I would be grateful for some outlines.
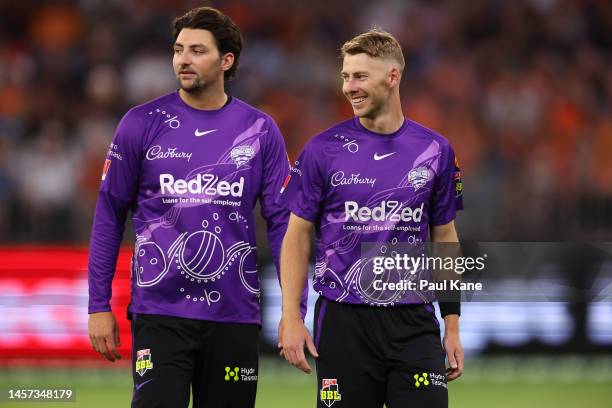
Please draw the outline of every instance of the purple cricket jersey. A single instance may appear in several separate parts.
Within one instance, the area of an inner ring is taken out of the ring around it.
[[[362,251],[362,243],[385,243],[385,249],[392,253],[394,245],[418,244],[427,241],[430,226],[444,225],[455,219],[456,211],[463,208],[461,175],[452,149],[447,139],[407,118],[396,132],[386,135],[378,134],[368,130],[354,117],[323,132],[310,140],[292,168],[290,179],[286,181],[279,201],[296,215],[316,225],[316,260],[313,287],[320,295],[332,301],[381,306],[430,302],[435,299],[432,291],[392,291],[373,285],[372,258]],[[386,275],[387,282],[397,282],[409,278],[407,271],[404,276]]]
[[[277,203],[277,195],[290,169],[283,138],[275,122],[267,115],[234,97],[220,110],[206,111],[194,109],[183,102],[178,91],[129,110],[119,124],[105,162],[90,244],[89,267],[89,313],[110,311],[111,285],[127,212],[131,209],[136,237],[131,269],[132,275],[130,313],[157,314],[223,322],[260,323],[260,294],[253,210],[258,199],[267,224],[270,247],[278,270],[280,247],[286,228],[289,212]]]

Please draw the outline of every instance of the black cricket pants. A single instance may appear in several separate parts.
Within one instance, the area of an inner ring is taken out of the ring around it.
[[[441,343],[439,325],[432,304],[379,307],[332,302],[320,296],[315,307],[315,343],[319,356],[317,363],[318,391],[317,408],[382,408],[384,404],[388,408],[448,408],[448,396],[445,372],[445,353]]]
[[[132,314],[132,368],[134,384],[132,407],[139,408],[186,408],[189,404],[191,390],[193,394],[193,408],[245,408],[254,407],[255,403],[258,373],[259,335],[260,327],[254,324],[223,323],[157,315]]]

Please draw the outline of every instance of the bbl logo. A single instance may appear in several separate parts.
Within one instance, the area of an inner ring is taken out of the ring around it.
[[[422,166],[411,170],[408,174],[408,179],[409,183],[413,186],[416,191],[422,187],[426,184],[429,178],[429,172],[428,168]]]
[[[254,150],[250,145],[246,145],[236,147],[232,150],[230,154],[231,158],[234,162],[236,164],[237,168],[245,164],[252,158],[254,154]]]
[[[337,379],[322,379],[322,387],[320,391],[320,400],[328,407],[329,407],[336,402],[341,400],[341,395],[339,392],[339,387]]]
[[[135,368],[136,372],[141,376],[143,376],[147,370],[153,370],[153,364],[151,358],[151,354],[150,349],[143,349],[137,351],[137,358]]]

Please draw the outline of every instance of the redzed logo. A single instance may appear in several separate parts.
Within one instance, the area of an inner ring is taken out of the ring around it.
[[[103,168],[101,180],[104,181],[108,172],[109,168],[111,164],[111,160],[106,158]]]

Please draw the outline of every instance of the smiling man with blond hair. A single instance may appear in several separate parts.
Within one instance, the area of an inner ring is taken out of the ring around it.
[[[426,242],[458,242],[454,219],[462,204],[460,175],[452,148],[446,138],[404,117],[401,105],[399,87],[405,63],[400,45],[392,35],[379,29],[374,29],[353,38],[342,46],[342,91],[354,110],[353,117],[324,131],[310,140],[294,165],[280,200],[292,211],[281,251],[281,275],[283,306],[279,335],[281,353],[289,362],[305,372],[311,371],[304,352],[304,346],[317,358],[318,407],[377,408],[427,407],[439,408],[448,406],[447,382],[460,376],[463,369],[463,356],[458,327],[460,305],[456,302],[439,303],[445,323],[444,346],[440,341],[440,330],[433,306],[431,293],[377,289],[376,275],[368,272],[369,259],[361,252],[363,243],[376,243],[388,246]],[[320,295],[315,308],[314,340],[310,335],[300,317],[300,296],[307,270],[313,230],[316,234],[316,260],[313,287]],[[395,282],[398,276],[386,275],[387,282]],[[449,358],[449,369],[445,369],[445,357]]]

